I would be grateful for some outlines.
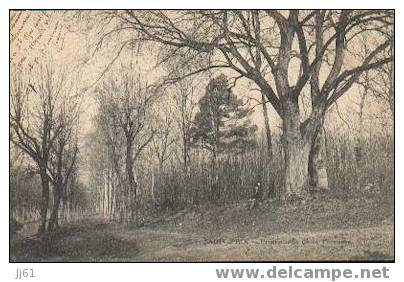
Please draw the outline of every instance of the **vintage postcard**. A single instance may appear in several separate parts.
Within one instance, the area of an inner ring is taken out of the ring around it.
[[[10,145],[10,242],[9,262],[342,262],[393,262],[395,258],[394,245],[394,216],[395,10],[344,10],[10,10],[10,107],[9,111]],[[16,279],[32,274],[17,270]]]

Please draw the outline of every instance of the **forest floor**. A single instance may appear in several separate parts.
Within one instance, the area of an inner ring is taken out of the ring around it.
[[[285,261],[306,260],[310,261],[383,260],[394,260],[394,203],[392,198],[388,199],[379,195],[336,195],[322,195],[297,205],[278,205],[270,201],[257,208],[249,210],[246,203],[242,203],[220,207],[206,206],[162,216],[142,227],[134,227],[106,221],[100,218],[88,218],[62,227],[57,231],[49,234],[41,239],[20,234],[11,240],[11,261],[25,262],[32,261],[57,262],[102,261],[102,262],[123,261],[135,262],[140,261]]]

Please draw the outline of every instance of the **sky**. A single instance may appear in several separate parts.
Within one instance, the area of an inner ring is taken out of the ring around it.
[[[82,28],[79,21],[71,19],[71,12],[55,11],[19,11],[11,13],[10,21],[11,29],[10,39],[11,43],[11,52],[12,72],[18,69],[30,70],[41,63],[51,63],[56,66],[63,66],[67,69],[69,74],[68,78],[70,84],[74,85],[73,93],[82,96],[81,127],[81,134],[85,135],[92,127],[91,120],[96,111],[95,88],[101,84],[103,80],[119,73],[130,64],[142,77],[146,81],[152,83],[161,77],[162,69],[156,65],[156,49],[152,46],[147,46],[141,50],[139,57],[133,50],[125,49],[114,62],[122,42],[118,38],[104,41],[102,46],[96,52],[94,47],[100,36],[90,29]],[[338,102],[340,114],[333,114],[332,121],[342,125],[346,124],[338,117],[342,115],[347,119],[354,119],[355,112],[358,108],[360,88],[355,86]],[[239,97],[260,99],[260,92],[252,90],[251,83],[246,80],[241,80],[233,90]],[[276,133],[280,131],[281,121],[270,105],[269,108],[269,117],[272,128]],[[254,108],[253,121],[262,130],[263,122],[262,108],[259,106]],[[380,105],[371,102],[368,107],[371,112],[380,110]],[[291,70],[298,71],[297,64],[291,63]],[[229,75],[226,71],[221,70],[212,75],[216,75],[220,72]],[[205,87],[201,87],[199,91],[201,96]],[[346,60],[347,65],[353,62]]]

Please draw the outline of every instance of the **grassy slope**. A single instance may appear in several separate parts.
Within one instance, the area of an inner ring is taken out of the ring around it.
[[[66,226],[42,240],[17,237],[12,243],[12,259],[18,261],[178,261],[263,260],[378,260],[393,259],[394,248],[393,204],[392,199],[387,199],[372,195],[349,195],[345,196],[331,195],[309,200],[304,204],[278,206],[271,202],[267,202],[260,208],[248,210],[244,204],[222,207],[201,207],[192,211],[184,211],[168,216],[161,217],[141,228],[126,226],[105,222],[99,219],[88,219],[70,226]]]

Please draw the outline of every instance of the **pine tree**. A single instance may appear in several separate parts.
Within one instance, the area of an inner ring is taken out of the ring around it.
[[[211,191],[211,195],[214,199],[218,199],[218,195],[214,195],[215,191],[219,193],[217,187],[217,179],[216,166],[218,154],[225,152],[232,153],[241,153],[255,146],[254,134],[257,129],[256,125],[252,125],[249,119],[251,112],[243,107],[242,100],[237,98],[235,94],[228,88],[226,76],[222,74],[216,78],[210,80],[205,93],[198,102],[199,106],[199,110],[194,117],[193,125],[191,129],[191,141],[194,146],[198,146],[211,152],[211,166],[212,172]]]

